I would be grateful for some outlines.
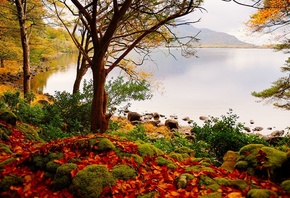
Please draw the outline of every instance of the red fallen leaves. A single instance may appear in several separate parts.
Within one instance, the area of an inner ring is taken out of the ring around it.
[[[175,161],[178,166],[174,169],[170,169],[166,166],[160,166],[155,163],[156,157],[145,157],[142,164],[138,164],[133,158],[127,157],[121,158],[113,151],[99,153],[93,152],[92,147],[81,148],[75,143],[79,140],[85,140],[99,136],[108,138],[117,147],[123,152],[138,154],[138,147],[134,143],[105,135],[93,135],[77,137],[54,141],[45,144],[41,144],[34,142],[25,140],[23,134],[16,128],[14,128],[9,142],[0,141],[10,146],[13,154],[8,154],[4,153],[0,154],[0,163],[6,159],[17,156],[15,161],[4,168],[0,173],[0,183],[4,176],[13,174],[22,178],[23,182],[21,185],[11,186],[7,192],[0,192],[0,196],[15,197],[33,197],[48,198],[65,197],[72,198],[73,196],[67,188],[60,191],[52,192],[50,188],[53,181],[45,176],[45,172],[41,170],[33,170],[23,162],[28,161],[34,156],[39,154],[46,155],[52,152],[58,151],[63,153],[65,157],[53,161],[60,164],[66,164],[70,159],[75,158],[81,159],[77,164],[78,169],[71,171],[72,178],[82,169],[91,164],[105,164],[110,171],[115,165],[122,164],[126,164],[135,169],[138,173],[136,178],[128,180],[117,180],[114,186],[104,188],[102,197],[114,197],[118,198],[129,197],[135,197],[139,194],[145,194],[151,192],[155,192],[154,197],[198,197],[213,192],[213,191],[199,184],[200,176],[207,175],[212,178],[226,178],[230,180],[235,180],[240,179],[264,189],[271,189],[282,197],[287,196],[283,190],[277,185],[269,181],[261,180],[245,173],[236,170],[230,173],[222,169],[212,166],[211,167],[215,172],[198,171],[200,172],[188,171],[196,177],[189,181],[185,189],[177,189],[175,184],[176,180],[181,174],[185,173],[185,168],[189,166],[200,166],[199,162],[193,161],[189,159],[181,162]],[[233,198],[240,197],[245,197],[249,189],[242,190],[238,190],[231,186],[221,186],[218,192],[222,193],[223,197]],[[163,158],[170,158],[164,154]]]

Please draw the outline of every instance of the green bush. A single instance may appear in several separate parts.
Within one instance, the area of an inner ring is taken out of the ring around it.
[[[267,142],[263,139],[252,135],[248,135],[243,132],[244,125],[237,121],[239,117],[232,112],[231,108],[225,117],[225,115],[221,116],[221,119],[212,117],[210,121],[205,122],[205,124],[201,127],[196,124],[194,124],[192,131],[195,135],[197,141],[203,141],[210,145],[209,152],[213,154],[216,159],[221,162],[224,155],[228,150],[238,151],[244,146],[251,143],[258,143],[262,144],[267,145]]]

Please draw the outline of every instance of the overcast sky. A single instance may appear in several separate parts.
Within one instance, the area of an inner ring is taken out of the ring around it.
[[[197,19],[201,16],[201,21],[193,25],[198,28],[207,28],[216,31],[223,32],[234,35],[239,39],[245,41],[257,44],[261,44],[269,42],[269,35],[259,35],[251,36],[251,32],[249,31],[244,23],[250,18],[250,15],[256,11],[256,9],[239,5],[233,2],[225,2],[221,0],[205,0],[203,7],[208,11],[203,11],[203,13],[195,12],[189,16],[192,19]],[[240,2],[246,2],[246,0],[240,0]]]

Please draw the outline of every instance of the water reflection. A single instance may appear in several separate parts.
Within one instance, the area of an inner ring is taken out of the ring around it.
[[[290,112],[275,109],[270,105],[264,105],[264,103],[256,103],[256,99],[249,94],[253,91],[259,91],[269,87],[270,83],[281,77],[280,67],[285,63],[287,55],[280,52],[275,52],[269,49],[198,49],[196,54],[199,58],[183,58],[178,50],[172,50],[174,57],[170,56],[167,51],[163,51],[158,50],[151,55],[154,62],[146,62],[142,68],[154,72],[156,79],[162,82],[165,91],[162,95],[156,91],[153,98],[149,101],[133,102],[130,110],[141,112],[159,112],[167,115],[174,114],[179,115],[179,117],[188,116],[199,123],[198,117],[201,115],[209,115],[216,116],[225,115],[229,108],[233,109],[235,114],[240,115],[240,121],[248,124],[251,119],[256,121],[255,126],[259,125],[265,128],[270,127],[276,127],[276,129],[282,129],[290,125],[289,118]],[[62,69],[49,73],[37,78],[37,83],[35,87],[41,87],[43,91],[53,94],[55,90],[65,90],[71,92],[75,76],[74,59],[66,59],[67,66]],[[92,74],[88,72],[85,78],[90,79]],[[130,55],[134,58],[139,58],[132,54]],[[271,131],[264,131],[265,134]]]

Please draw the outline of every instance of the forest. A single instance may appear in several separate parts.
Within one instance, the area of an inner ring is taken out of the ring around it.
[[[190,13],[206,11],[203,6],[204,0],[157,0],[141,1],[129,0],[85,1],[79,0],[63,1],[13,0],[0,0],[0,72],[1,76],[0,93],[0,197],[92,197],[165,197],[238,198],[242,197],[257,198],[286,198],[290,196],[290,137],[288,133],[275,135],[272,139],[265,139],[253,133],[245,133],[246,126],[238,121],[239,116],[230,109],[225,116],[206,118],[201,126],[189,119],[190,131],[185,132],[173,121],[164,125],[159,124],[160,115],[152,114],[148,121],[134,118],[132,112],[127,112],[127,107],[116,109],[121,103],[128,103],[132,100],[149,100],[152,96],[150,74],[136,69],[146,60],[150,58],[150,54],[154,48],[163,47],[169,49],[179,46],[184,56],[194,56],[193,43],[197,41],[194,34],[180,37],[171,28],[200,22],[198,18],[191,21],[179,20]],[[58,91],[52,96],[31,91],[31,79],[34,74],[43,71],[39,67],[42,63],[56,58],[62,53],[76,53],[78,57],[76,65],[77,73],[72,93]],[[247,25],[254,31],[273,31],[287,26],[290,4],[288,0],[257,0],[253,1],[223,0],[231,3],[257,8],[256,12],[250,16]],[[281,109],[289,110],[289,60],[287,60],[281,71],[285,76],[272,83],[272,87],[251,94],[256,97],[272,101],[273,105]],[[107,76],[115,67],[123,70],[127,76],[109,80]],[[284,42],[275,46],[276,50],[288,51],[289,45],[286,32]],[[133,50],[143,58],[135,61],[125,57]],[[5,78],[12,75],[18,76],[22,83],[18,86]],[[91,81],[83,81],[83,77],[89,69],[93,72]],[[118,111],[125,116],[115,116]]]

